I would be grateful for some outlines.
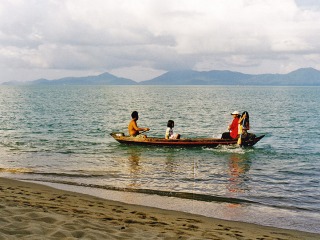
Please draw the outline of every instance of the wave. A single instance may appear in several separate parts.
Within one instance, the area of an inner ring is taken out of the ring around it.
[[[273,204],[240,198],[235,198],[220,196],[216,196],[204,194],[185,192],[168,191],[151,189],[142,189],[128,188],[118,187],[107,185],[101,186],[103,185],[89,184],[72,182],[68,181],[50,180],[50,181],[43,179],[38,180],[33,178],[32,181],[39,182],[46,182],[50,183],[67,185],[72,186],[76,186],[89,188],[96,189],[102,189],[104,190],[126,192],[137,193],[151,195],[155,195],[163,197],[172,197],[182,199],[192,200],[206,202],[211,202],[232,204],[245,205],[251,205],[269,207],[276,209],[280,209],[292,211],[317,212],[319,212],[319,209],[311,208],[313,209],[295,206],[277,205]],[[23,179],[28,181],[29,179]]]
[[[104,186],[92,184],[88,184],[80,183],[65,181],[55,181],[49,180],[51,181],[43,180],[37,180],[33,179],[32,181],[46,182],[58,184],[71,185],[96,189],[101,189],[115,191],[130,192],[135,193],[139,193],[151,195],[155,195],[167,197],[172,197],[199,201],[210,202],[226,203],[239,204],[260,204],[260,203],[244,199],[236,198],[232,198],[219,196],[215,196],[203,194],[196,193],[182,192],[166,191],[162,190],[146,189],[142,189],[128,188],[118,187],[107,185]]]

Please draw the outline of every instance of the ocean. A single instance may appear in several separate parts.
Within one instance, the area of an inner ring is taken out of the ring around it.
[[[319,104],[320,100],[319,87],[191,86],[0,86],[0,176],[43,183],[60,188],[94,195],[113,200],[162,208],[189,212],[222,219],[247,222],[270,226],[320,233],[320,131],[318,119],[320,112]],[[133,110],[139,111],[138,126],[151,128],[147,136],[164,137],[167,122],[170,118],[175,121],[174,131],[184,138],[201,137],[220,137],[232,120],[230,113],[236,110],[249,112],[251,132],[257,135],[267,135],[252,148],[241,148],[234,146],[211,148],[183,148],[128,146],[119,144],[109,134],[115,131],[127,133],[127,127]]]

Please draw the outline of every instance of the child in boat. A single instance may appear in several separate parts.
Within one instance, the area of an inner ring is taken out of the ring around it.
[[[169,120],[167,124],[167,127],[165,135],[165,139],[180,139],[180,134],[178,134],[173,132],[174,122],[173,120]]]

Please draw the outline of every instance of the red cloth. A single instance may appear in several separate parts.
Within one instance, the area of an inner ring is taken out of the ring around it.
[[[234,118],[230,126],[230,136],[233,138],[237,138],[238,136],[238,124],[239,126],[238,122],[239,120],[238,118]]]

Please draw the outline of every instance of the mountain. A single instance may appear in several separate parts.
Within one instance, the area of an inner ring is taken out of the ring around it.
[[[129,79],[124,78],[120,78],[111,74],[107,73],[104,73],[96,76],[78,77],[68,77],[55,80],[51,80],[41,79],[31,82],[31,84],[36,85],[133,85],[138,84],[134,81]]]
[[[254,75],[250,78],[243,82],[241,82],[245,85],[262,85],[285,86],[320,86],[320,71],[317,70],[312,68],[302,68],[291,72],[287,74],[268,74]]]
[[[239,82],[248,79],[251,75],[235,72],[225,70],[225,71],[214,70],[212,71],[203,71],[203,72],[188,70],[182,71],[176,71],[168,72],[160,76],[150,80],[140,82],[141,85],[230,85],[239,84]]]
[[[19,84],[28,85],[135,85],[138,83],[134,81],[129,79],[124,78],[120,78],[111,74],[107,73],[104,73],[96,76],[78,77],[68,77],[54,80],[40,79],[25,83],[21,83]],[[3,84],[7,85],[16,85],[16,83],[12,82],[8,82]]]
[[[286,79],[288,84],[289,82],[293,85],[300,85],[302,79],[304,85],[320,85],[320,71],[317,70],[312,68],[303,68],[292,72],[286,75],[287,79]]]
[[[212,71],[204,71],[202,72],[189,70],[181,71],[176,71],[168,72],[158,77],[145,81],[138,83],[144,85],[247,85],[292,86],[320,86],[320,71],[312,68],[302,68],[286,74],[260,74],[256,75],[240,73],[241,72],[223,71],[214,70]]]
[[[141,85],[243,85],[278,86],[320,86],[320,71],[312,68],[301,68],[286,74],[247,74],[225,70],[199,71],[189,70],[171,71],[152,79],[144,81],[138,83],[130,79],[118,77],[108,73],[104,73],[96,76],[78,77],[68,77],[54,80],[40,79],[26,83],[8,82],[2,84],[7,85],[65,85]]]

